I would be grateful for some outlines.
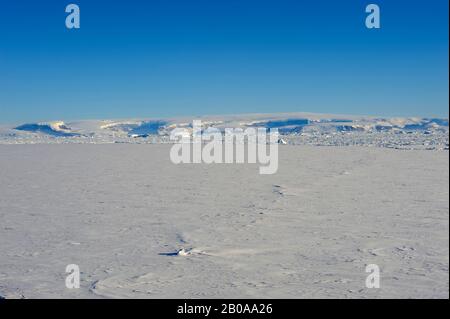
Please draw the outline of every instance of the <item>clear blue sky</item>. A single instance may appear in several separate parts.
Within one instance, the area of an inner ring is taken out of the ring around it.
[[[309,112],[398,116],[433,116],[448,117],[448,0],[366,0],[318,1],[307,0],[181,0],[107,0],[31,1],[1,1],[0,6],[0,123],[65,119],[156,117],[192,115],[262,112]],[[65,26],[65,6],[70,3],[79,4],[81,11],[81,30],[68,30]],[[381,7],[381,30],[365,29],[365,5],[375,3]]]

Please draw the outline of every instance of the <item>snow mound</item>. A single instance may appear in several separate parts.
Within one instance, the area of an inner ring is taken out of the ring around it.
[[[128,135],[133,137],[151,135],[158,134],[160,129],[167,125],[167,121],[161,121],[157,120],[155,121],[134,121],[114,122],[108,123],[101,126],[101,129],[105,129],[117,132],[127,133]]]
[[[35,133],[41,133],[53,136],[67,137],[70,136],[78,136],[79,134],[73,132],[64,122],[60,121],[54,121],[56,122],[33,123],[24,124],[14,128],[16,130],[25,131]]]

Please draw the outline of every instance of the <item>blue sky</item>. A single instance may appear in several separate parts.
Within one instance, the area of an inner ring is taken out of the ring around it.
[[[395,0],[384,1],[374,0],[319,1],[286,0],[260,1],[246,0],[162,0],[140,1],[60,0],[56,1],[5,1],[0,4],[0,123],[13,122],[110,118],[161,117],[188,115],[282,112],[307,112],[393,116],[448,116],[448,0],[417,1]],[[81,29],[69,31],[65,26],[65,6],[70,3],[78,4],[81,11]],[[365,5],[375,3],[381,7],[381,30],[365,28]]]

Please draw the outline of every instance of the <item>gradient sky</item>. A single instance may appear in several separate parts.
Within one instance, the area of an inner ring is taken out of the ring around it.
[[[148,117],[265,112],[307,112],[393,116],[431,116],[448,117],[449,86],[448,59],[448,0],[442,0],[371,0],[319,1],[285,0],[151,0],[103,1],[97,0],[31,1],[1,1],[0,6],[0,123],[32,121]],[[65,26],[65,6],[70,3],[79,4],[81,12],[81,30],[68,30]],[[381,7],[381,30],[367,29],[365,25],[365,5],[375,3]]]

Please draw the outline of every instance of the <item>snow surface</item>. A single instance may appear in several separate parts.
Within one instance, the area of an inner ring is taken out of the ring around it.
[[[420,150],[401,150],[355,146],[330,147],[295,145],[279,145],[279,171],[273,175],[258,175],[258,164],[197,164],[175,165],[169,161],[169,144],[72,144],[0,145],[0,296],[7,298],[258,298],[449,298],[449,157],[447,152]],[[81,288],[65,289],[65,269],[68,264],[78,264],[81,271]],[[378,264],[381,269],[381,289],[366,289],[366,264]]]

